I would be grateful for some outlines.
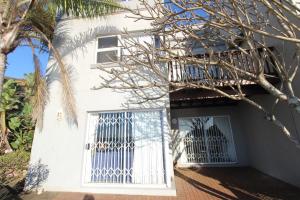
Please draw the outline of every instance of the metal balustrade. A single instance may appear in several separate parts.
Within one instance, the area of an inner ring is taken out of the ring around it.
[[[199,61],[201,61],[206,64],[192,64],[185,61],[175,60],[168,64],[169,79],[171,82],[180,83],[180,82],[187,83],[196,83],[196,82],[204,84],[213,81],[215,85],[226,86],[227,84],[231,84],[236,80],[236,76],[224,67],[222,67],[218,64],[222,61],[232,65],[236,68],[244,71],[253,74],[257,73],[259,69],[256,65],[252,55],[251,50],[247,50],[249,55],[236,50],[227,51],[215,53],[211,55],[207,54],[195,55],[193,56]],[[273,66],[274,64],[272,57],[268,52],[258,48],[257,52],[259,52],[259,56],[264,56],[264,74],[272,76],[277,76]],[[241,75],[240,77],[239,75],[240,81],[244,81]],[[275,49],[269,48],[272,52]],[[240,73],[237,69],[235,73]]]

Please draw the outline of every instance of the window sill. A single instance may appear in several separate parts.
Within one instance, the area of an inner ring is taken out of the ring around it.
[[[93,69],[106,68],[116,67],[120,65],[119,64],[114,62],[109,62],[107,63],[102,63],[92,64],[90,65],[90,69]]]

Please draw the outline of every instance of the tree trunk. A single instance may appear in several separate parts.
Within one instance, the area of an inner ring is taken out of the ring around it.
[[[6,65],[7,55],[1,52],[0,53],[0,98],[1,96],[3,87],[4,77],[5,69]]]
[[[12,151],[12,149],[9,143],[8,138],[8,130],[6,126],[6,113],[4,112],[0,112],[0,127],[1,137],[1,141],[0,145],[2,146],[3,145],[5,153],[13,152]]]
[[[4,133],[3,143],[4,147],[4,151],[5,153],[9,153],[13,151],[13,150],[10,145],[8,139],[8,132],[6,131],[5,135]]]

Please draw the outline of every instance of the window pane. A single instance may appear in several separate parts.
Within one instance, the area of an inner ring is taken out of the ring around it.
[[[102,48],[117,47],[118,45],[118,37],[116,36],[112,37],[108,37],[100,38],[98,40],[98,49]]]
[[[114,51],[110,51],[98,52],[97,55],[97,63],[101,63],[110,62],[116,61],[118,60],[118,56],[117,55],[118,51],[116,50],[112,50]]]
[[[160,48],[160,37],[156,35],[155,37],[154,35],[154,42],[155,48]]]

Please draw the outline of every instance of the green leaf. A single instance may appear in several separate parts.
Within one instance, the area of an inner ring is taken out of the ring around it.
[[[18,149],[19,145],[17,141],[15,142],[10,143],[10,145],[11,145],[13,149]]]
[[[123,8],[117,1],[111,0],[103,0],[99,1],[95,0],[91,1],[81,0],[67,0],[69,1],[63,0],[54,0],[55,3],[62,12],[68,15],[86,17],[94,17],[106,15],[121,9],[123,9]]]
[[[20,127],[21,123],[21,121],[18,117],[14,117],[10,119],[9,122],[9,126],[12,130],[16,131],[15,130]]]
[[[31,116],[32,110],[32,106],[29,102],[25,102],[22,112],[23,115],[27,116]]]

